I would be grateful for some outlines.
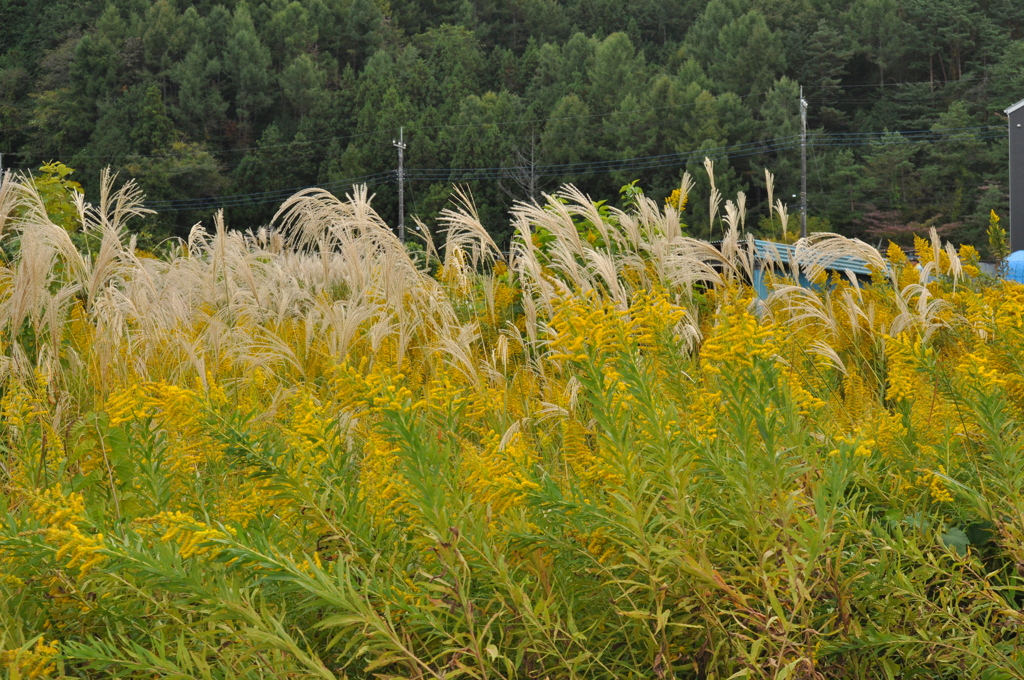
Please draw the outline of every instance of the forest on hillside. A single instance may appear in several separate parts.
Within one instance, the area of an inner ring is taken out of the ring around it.
[[[811,227],[874,240],[904,239],[933,225],[948,239],[983,245],[989,212],[1007,213],[1006,120],[1001,110],[1024,96],[1024,19],[1015,0],[491,0],[225,0],[189,3],[176,0],[0,0],[0,146],[4,167],[30,171],[53,159],[70,165],[91,199],[103,166],[137,179],[158,215],[146,219],[150,236],[181,235],[222,206],[232,227],[251,227],[267,222],[282,199],[301,187],[317,184],[343,196],[355,182],[368,183],[377,210],[392,224],[397,216],[396,150],[392,143],[402,127],[406,143],[406,210],[432,225],[458,183],[467,186],[498,243],[508,242],[508,208],[571,181],[594,197],[612,196],[632,180],[658,202],[671,194],[687,169],[698,183],[683,219],[694,236],[716,237],[708,219],[706,157],[714,160],[717,188],[727,197],[745,190],[752,216],[766,214],[765,167],[775,173],[775,191],[795,215],[799,182],[799,86],[809,104],[808,192]],[[751,218],[747,225],[770,235],[777,225]]]

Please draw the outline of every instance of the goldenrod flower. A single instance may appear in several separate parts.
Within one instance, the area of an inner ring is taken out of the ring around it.
[[[521,504],[527,492],[538,487],[532,479],[534,466],[539,458],[519,433],[513,435],[505,445],[501,446],[501,436],[491,431],[479,447],[468,442],[463,446],[461,465],[467,490],[482,507],[489,506],[495,515],[499,515],[509,508]]]
[[[79,575],[85,575],[104,561],[105,557],[101,552],[104,546],[104,538],[102,534],[87,534],[82,530],[86,523],[84,499],[80,493],[74,493],[64,496],[59,489],[52,488],[34,497],[31,509],[36,518],[46,526],[43,532],[46,541],[58,548],[55,558],[67,568],[77,569]]]
[[[215,548],[209,542],[228,540],[231,535],[200,521],[185,513],[178,511],[166,511],[153,516],[136,520],[137,529],[144,535],[158,534],[162,542],[177,544],[181,557],[186,559],[213,553]]]
[[[16,674],[29,680],[40,678],[51,678],[56,671],[55,659],[59,653],[58,643],[54,641],[48,642],[41,636],[30,650],[10,650],[0,654],[0,663],[10,671],[13,678]]]

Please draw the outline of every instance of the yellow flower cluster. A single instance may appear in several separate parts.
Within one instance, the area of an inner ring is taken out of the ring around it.
[[[82,303],[77,303],[72,308],[69,315],[69,320],[68,329],[70,337],[70,342],[77,352],[83,355],[87,355],[92,348],[95,335],[95,330]]]
[[[1016,282],[1006,281],[990,295],[988,300],[990,308],[994,311],[995,330],[997,333],[1024,329],[1024,285]]]
[[[137,529],[141,535],[159,535],[160,540],[165,543],[177,543],[181,557],[187,559],[192,557],[206,555],[215,552],[216,546],[211,543],[229,540],[233,537],[224,531],[212,527],[183,512],[177,511],[162,512],[155,516],[136,520]]]
[[[313,462],[322,462],[323,451],[319,449],[326,445],[331,435],[331,425],[332,419],[323,406],[317,402],[310,393],[303,391],[292,400],[292,415],[286,430],[287,439],[292,446],[301,450],[305,453],[316,452],[312,455],[319,460]]]
[[[887,361],[888,385],[886,396],[890,401],[897,402],[904,400],[912,400],[921,393],[920,382],[916,369],[917,363],[917,355],[923,350],[920,341],[912,343],[902,334],[897,337],[886,337],[885,353]]]
[[[599,489],[620,484],[621,478],[610,466],[607,453],[601,445],[594,433],[575,420],[568,419],[562,422],[562,438],[561,457],[564,468],[566,482],[572,481],[569,486],[580,484],[586,489]]]
[[[854,436],[846,437],[840,436],[835,439],[835,443],[840,447],[830,451],[828,455],[838,455],[844,452],[850,455],[861,457],[867,457],[871,456],[876,445],[875,440],[870,438],[864,439]]]
[[[41,678],[51,678],[57,669],[56,658],[59,654],[59,650],[57,641],[48,642],[41,636],[32,648],[27,650],[11,650],[0,653],[0,664],[7,668],[11,678],[21,677],[30,680]]]
[[[519,299],[519,293],[518,289],[499,280],[495,282],[493,295],[494,305],[494,315],[499,318],[504,317],[510,308]],[[502,266],[505,265],[498,263]]]
[[[58,488],[52,488],[33,498],[31,509],[36,518],[46,526],[42,533],[47,542],[58,548],[55,557],[58,561],[66,560],[64,567],[76,569],[82,577],[101,564],[106,559],[103,554],[104,538],[102,534],[86,534],[82,528],[86,526],[85,513],[85,502],[83,496],[77,492],[64,496]]]
[[[407,386],[408,376],[386,364],[369,371],[369,362],[364,359],[358,368],[347,364],[342,364],[331,369],[330,385],[333,397],[340,406],[349,408],[358,407],[368,408],[378,411],[398,411],[414,407],[411,401],[412,392]]]
[[[465,486],[476,502],[483,506],[489,506],[494,515],[499,515],[509,508],[520,505],[528,491],[538,488],[537,484],[531,479],[537,456],[521,434],[516,433],[501,447],[501,435],[491,432],[479,446],[466,442],[462,450],[461,463]]]
[[[232,523],[244,528],[259,517],[273,516],[279,521],[287,521],[291,519],[288,504],[280,499],[274,492],[274,485],[271,480],[257,479],[238,479],[228,493],[223,495],[216,504],[217,512],[222,521]]]
[[[328,385],[328,392],[333,402],[343,409],[349,409],[359,406],[368,406],[370,402],[369,396],[370,388],[364,376],[369,362],[369,357],[363,356],[358,366],[354,366],[347,361],[333,365],[327,369]]]
[[[937,503],[944,502],[951,502],[955,499],[946,486],[942,478],[947,474],[944,465],[938,465],[938,472],[922,468],[918,468],[917,472],[921,473],[918,479],[918,485],[927,486],[931,497],[932,501]]]
[[[205,399],[199,390],[186,388],[164,381],[136,383],[113,393],[106,402],[105,409],[110,425],[117,426],[151,420],[167,432],[168,462],[174,473],[194,475],[206,464],[218,461],[223,455],[223,446],[208,434],[202,417],[210,405],[223,404],[226,400],[225,394],[212,383]]]
[[[901,290],[911,284],[919,283],[920,279],[917,268],[910,266],[909,260],[903,250],[896,244],[890,241],[886,254],[889,263],[896,273],[897,279],[897,285]]]
[[[964,381],[973,386],[987,391],[993,389],[1007,386],[1007,372],[1001,367],[997,365],[997,361],[988,353],[982,347],[973,352],[965,353],[956,367],[956,372]]]
[[[750,299],[738,298],[723,306],[701,349],[701,356],[705,363],[705,370],[712,374],[720,374],[726,369],[733,372],[748,370],[753,367],[755,359],[767,359],[776,355],[779,349],[774,341],[774,330],[769,323],[762,324],[749,310]]]
[[[384,525],[394,524],[397,519],[407,517],[409,513],[408,496],[408,485],[401,471],[400,449],[376,434],[371,434],[365,441],[359,476],[359,495],[374,519]]]
[[[722,395],[721,391],[713,392],[701,386],[691,392],[692,400],[689,410],[690,422],[693,432],[699,441],[709,442],[715,440],[718,436],[718,421],[720,416]]]
[[[979,276],[981,272],[978,266],[980,259],[980,254],[974,246],[967,244],[962,244],[959,249],[958,256],[961,261],[964,275],[969,278],[974,278]]]
[[[416,403],[413,408],[424,408],[432,412],[444,412],[450,409],[457,409],[471,401],[471,397],[465,394],[464,387],[451,375],[446,373],[428,382],[425,388],[425,394],[422,400]],[[492,409],[495,402],[491,399],[476,400],[478,408],[482,403],[484,409]],[[496,396],[489,393],[489,397]]]
[[[412,403],[413,392],[406,386],[393,383],[380,385],[379,396],[374,397],[373,406],[377,409],[391,411],[395,412],[405,410],[411,410],[417,405]],[[396,379],[401,380],[405,377],[401,374],[397,374]]]
[[[934,248],[930,242],[924,239],[919,236],[915,235],[914,240],[914,245],[915,253],[921,266],[934,262],[936,265],[936,273],[941,274],[948,273],[950,269],[950,259],[948,253],[943,249],[939,249],[939,259],[936,261]]]
[[[608,532],[603,528],[599,528],[580,537],[585,544],[586,551],[596,558],[599,564],[607,564],[614,563],[619,553],[618,547],[608,536]]]
[[[635,329],[635,341],[644,349],[649,351],[661,346],[658,341],[671,342],[677,339],[672,336],[672,330],[686,317],[686,310],[670,301],[666,291],[641,291],[634,296],[630,308],[629,313]]]
[[[114,393],[108,399],[104,409],[108,416],[110,424],[114,426],[151,417],[191,416],[196,404],[198,396],[196,392],[164,381],[136,383]]]
[[[554,314],[549,324],[553,332],[551,361],[586,361],[589,352],[598,357],[609,357],[637,346],[648,351],[663,347],[659,342],[674,342],[673,330],[686,315],[686,310],[672,303],[666,291],[641,291],[635,294],[628,309],[620,309],[609,299],[600,297],[593,291],[586,295],[562,297],[556,301]]]
[[[587,440],[588,436],[592,436],[581,424],[572,419],[564,419],[561,424],[562,435],[560,457],[564,463],[580,474],[593,469],[597,466],[597,461]]]
[[[688,201],[688,195],[682,193],[680,189],[676,188],[665,200],[665,204],[675,209],[680,212],[684,211]]]
[[[636,329],[625,311],[617,308],[614,302],[591,291],[588,295],[563,297],[557,300],[550,324],[553,334],[550,345],[553,353],[550,357],[550,361],[587,361],[588,351],[599,357],[607,357],[625,351],[631,335]]]
[[[34,389],[30,390],[23,384],[13,381],[7,388],[0,406],[4,422],[10,426],[23,430],[30,424],[37,424],[50,415],[50,407],[44,395],[47,382],[44,376],[36,370]]]
[[[805,381],[796,373],[792,371],[785,375],[783,381],[786,385],[800,415],[805,416],[810,416],[813,410],[826,408],[827,403],[813,394],[805,385]]]

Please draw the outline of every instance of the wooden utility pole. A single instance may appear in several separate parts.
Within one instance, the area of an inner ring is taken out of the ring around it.
[[[404,215],[404,151],[406,147],[404,140],[404,127],[400,127],[400,135],[398,140],[393,140],[393,144],[398,150],[398,169],[397,173],[398,187],[398,213],[399,219],[398,224],[399,238],[402,243],[405,243]]]
[[[1024,99],[1004,110],[1008,116],[1009,128],[1009,193],[1010,197],[1009,230],[1010,252],[1016,252],[1024,249]]]
[[[801,238],[807,237],[807,161],[806,157],[807,141],[807,102],[803,95],[803,88],[801,85],[800,90],[801,139]]]

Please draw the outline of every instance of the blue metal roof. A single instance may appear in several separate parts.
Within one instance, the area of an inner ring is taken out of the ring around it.
[[[789,266],[795,256],[795,246],[787,244],[755,239],[753,243],[755,248],[755,260],[769,261]],[[848,270],[859,276],[870,276],[871,272],[866,261],[858,258],[844,256],[823,267],[827,271],[844,272]]]

